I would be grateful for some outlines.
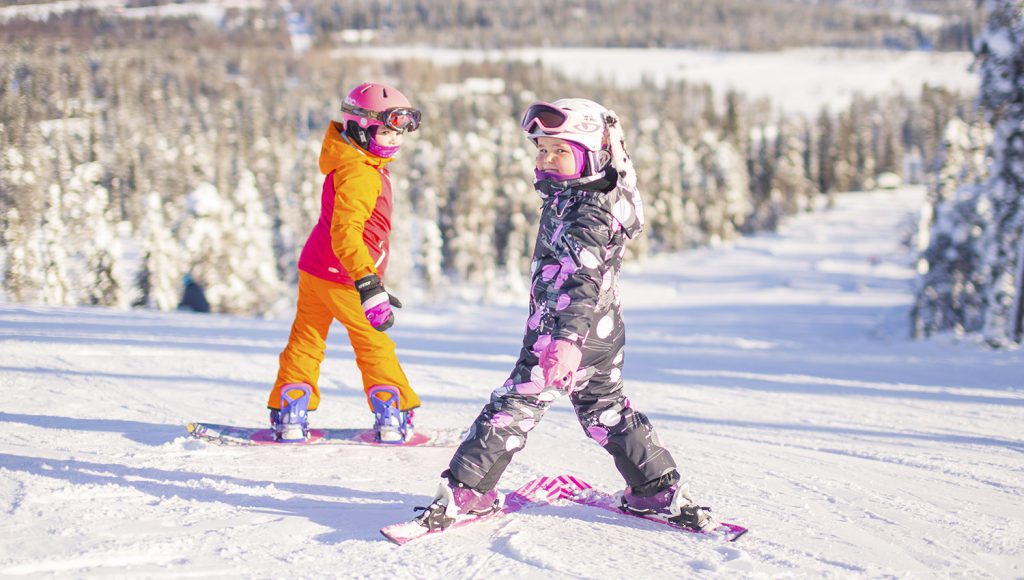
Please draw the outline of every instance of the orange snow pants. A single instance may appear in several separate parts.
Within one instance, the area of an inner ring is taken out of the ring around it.
[[[281,405],[279,389],[283,385],[293,383],[307,383],[313,388],[308,410],[318,409],[320,398],[318,381],[329,329],[334,320],[338,320],[346,329],[361,373],[365,392],[375,385],[395,386],[399,390],[401,411],[420,407],[419,397],[410,386],[407,378],[399,364],[395,351],[396,346],[386,333],[374,329],[365,317],[356,288],[321,279],[300,270],[299,275],[299,292],[296,315],[287,345],[280,355],[279,372],[267,405],[271,409],[279,409]]]

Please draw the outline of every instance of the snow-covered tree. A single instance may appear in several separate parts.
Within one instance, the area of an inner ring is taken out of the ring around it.
[[[11,207],[0,221],[3,233],[1,239],[4,249],[3,287],[7,299],[16,302],[34,302],[37,294],[44,284],[40,275],[42,259],[34,225],[26,222],[17,208]]]
[[[405,160],[410,204],[413,210],[410,219],[410,248],[414,267],[425,289],[432,291],[438,288],[443,279],[443,239],[439,224],[441,179],[442,155],[440,150],[427,140],[416,144],[409,152]]]
[[[992,227],[986,232],[986,264],[990,281],[986,289],[987,309],[982,334],[991,344],[1004,344],[1009,341],[1020,342],[1024,329],[1024,202],[1024,0],[987,0],[988,24],[977,43],[977,53],[981,62],[982,86],[979,100],[988,113],[995,132],[991,148],[991,179],[986,185],[993,205]]]
[[[162,200],[156,192],[151,192],[146,198],[146,213],[142,220],[140,231],[142,239],[141,262],[136,282],[139,297],[133,305],[166,311],[173,310],[179,302],[181,291],[181,281],[184,273],[180,262],[181,246],[173,237],[167,224]]]
[[[68,278],[68,233],[63,216],[63,204],[60,187],[52,183],[48,189],[47,201],[43,216],[42,237],[42,263],[43,283],[40,299],[43,304],[52,305],[67,305],[74,304],[72,293],[73,287]]]
[[[783,212],[787,215],[812,209],[811,201],[817,190],[806,172],[804,143],[798,136],[795,128],[782,124],[776,139],[775,152],[775,169],[772,176],[771,189],[773,198],[781,200]]]
[[[459,159],[449,169],[453,177],[448,186],[449,203],[445,206],[447,217],[444,231],[446,253],[454,271],[464,280],[487,288],[494,284],[497,264],[494,236],[495,231],[497,183],[495,173],[497,154],[495,142],[474,132],[463,135],[449,134],[449,149],[455,151],[471,151],[472,155]]]
[[[226,245],[227,230],[231,227],[230,221],[231,207],[212,183],[202,182],[188,196],[185,214],[177,227],[179,237],[183,242],[187,273],[199,284],[205,288],[207,298],[213,311],[233,311],[230,302],[239,298],[232,295],[227,281],[230,275],[227,268],[229,250]]]
[[[17,302],[35,302],[44,285],[42,248],[40,242],[43,200],[38,179],[19,148],[8,147],[0,158],[0,184],[5,210],[0,219],[2,230],[2,244],[4,252],[3,287],[8,299]]]
[[[228,284],[231,289],[231,297],[224,301],[226,310],[251,314],[270,314],[278,308],[277,304],[285,295],[285,289],[277,275],[277,267],[273,247],[273,235],[270,219],[263,204],[262,197],[255,187],[255,175],[247,169],[242,171],[235,187],[230,222],[231,226],[227,231],[226,242],[227,260],[221,264],[227,267],[229,275]]]
[[[80,203],[80,220],[75,229],[76,234],[68,238],[78,240],[84,256],[84,272],[83,289],[87,303],[93,305],[123,307],[127,305],[127,284],[123,278],[122,260],[123,252],[111,206],[108,191],[101,183],[103,169],[98,163],[90,162],[75,167],[69,185],[69,196]]]
[[[978,38],[976,48],[982,80],[979,102],[985,111],[994,133],[988,151],[990,161],[987,181],[976,183],[979,172],[971,152],[970,134],[956,123],[948,127],[943,155],[947,156],[933,187],[933,224],[919,269],[922,275],[912,319],[915,334],[920,336],[947,329],[980,333],[992,345],[1002,345],[1021,340],[1024,311],[1024,138],[1024,0],[987,0],[985,4],[988,17],[986,28]],[[954,189],[951,182],[958,182],[960,188]]]
[[[980,331],[985,309],[982,234],[991,217],[991,206],[983,188],[975,186],[958,188],[954,197],[935,205],[935,218],[928,232],[929,242],[920,257],[918,267],[922,276],[912,312],[913,335],[917,337],[924,337],[947,329],[959,334]]]
[[[690,236],[695,235],[696,224],[688,223],[686,216],[686,199],[683,194],[684,184],[683,172],[693,163],[692,150],[684,146],[682,139],[674,125],[661,123],[655,118],[648,118],[640,123],[635,142],[629,143],[646,209],[649,231],[648,237],[653,239],[654,246],[660,250],[678,250],[692,246]]]
[[[705,132],[695,148],[696,157],[699,168],[700,182],[694,184],[688,195],[697,202],[700,209],[700,222],[708,243],[715,244],[734,238],[744,225],[752,210],[749,194],[749,176],[745,162],[738,151],[729,143],[721,140],[711,132]]]
[[[204,286],[211,309],[216,311],[249,314],[266,314],[276,310],[278,301],[284,297],[284,288],[277,276],[276,260],[273,249],[271,224],[255,186],[255,178],[250,171],[242,170],[231,199],[227,199],[210,183],[202,183],[189,196],[186,216],[179,229],[184,235],[185,249],[189,259],[189,270],[194,280]]]
[[[512,122],[505,122],[498,128],[500,135],[496,173],[498,184],[497,192],[498,202],[496,221],[496,247],[500,274],[503,278],[499,282],[502,292],[519,300],[527,291],[530,272],[530,263],[539,216],[540,201],[532,185],[532,171],[535,163],[534,158],[535,151],[532,146],[526,145],[518,125]]]

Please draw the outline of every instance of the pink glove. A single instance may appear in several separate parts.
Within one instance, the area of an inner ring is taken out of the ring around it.
[[[395,318],[391,307],[401,308],[402,304],[398,299],[386,292],[380,279],[376,274],[370,274],[355,281],[355,286],[360,296],[361,304],[367,319],[373,328],[382,332],[391,328],[394,323]]]
[[[539,363],[544,372],[545,386],[565,390],[571,393],[575,385],[575,373],[579,368],[582,358],[582,351],[573,343],[559,338],[551,342],[545,350],[539,354]]]

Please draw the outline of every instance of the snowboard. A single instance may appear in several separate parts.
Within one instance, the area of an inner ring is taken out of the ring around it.
[[[665,526],[675,531],[697,535],[714,537],[732,542],[737,540],[747,532],[747,528],[736,524],[720,522],[715,528],[701,531],[691,530],[653,516],[622,511],[616,498],[612,495],[594,488],[589,484],[570,475],[540,477],[531,481],[514,491],[506,495],[501,509],[485,515],[460,517],[446,529],[429,530],[418,523],[416,519],[387,526],[380,530],[385,537],[399,546],[421,538],[482,521],[499,518],[532,507],[560,501],[567,501],[616,513],[622,516],[637,518]]]
[[[335,444],[358,445],[368,445],[386,447],[455,447],[462,441],[461,432],[454,430],[425,430],[415,431],[410,439],[402,444],[375,442],[373,429],[345,428],[310,429],[309,438],[305,441],[284,443],[276,441],[272,430],[268,428],[253,428],[194,422],[185,427],[193,437],[217,444],[251,446],[261,445],[274,446],[293,446]]]
[[[596,489],[586,483],[571,476],[559,476],[567,480],[567,486],[577,490],[566,499],[578,504],[597,508],[663,525],[678,531],[701,535],[717,536],[731,542],[736,541],[748,531],[745,527],[732,523],[720,522],[713,528],[698,531],[683,527],[653,515],[625,511],[620,508],[620,502],[618,498],[608,493]]]

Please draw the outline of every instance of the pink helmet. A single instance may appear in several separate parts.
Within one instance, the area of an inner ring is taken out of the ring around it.
[[[378,83],[364,83],[351,90],[342,104],[343,119],[347,122],[354,122],[359,129],[365,130],[374,126],[386,126],[398,131],[415,131],[420,125],[420,111],[414,108],[406,96],[393,87]]]

